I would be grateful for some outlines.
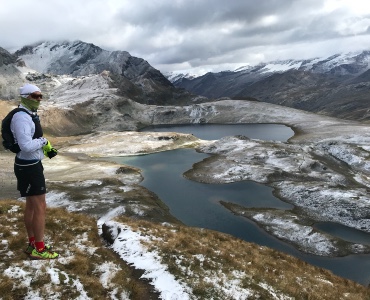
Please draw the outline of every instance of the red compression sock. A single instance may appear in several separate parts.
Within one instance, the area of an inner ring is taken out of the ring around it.
[[[35,237],[29,237],[29,243],[30,245],[34,245],[35,243]]]
[[[44,241],[40,241],[42,242],[35,242],[35,247],[38,252],[42,252],[43,251],[45,246]]]

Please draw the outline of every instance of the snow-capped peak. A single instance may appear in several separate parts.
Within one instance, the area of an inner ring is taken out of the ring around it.
[[[173,72],[167,72],[163,75],[171,82],[175,82],[179,80],[186,79],[193,79],[197,77],[197,75],[189,73]]]
[[[302,65],[302,61],[288,60],[284,61],[278,61],[269,63],[260,71],[265,72],[284,72],[291,69],[295,69],[298,70],[301,66]]]

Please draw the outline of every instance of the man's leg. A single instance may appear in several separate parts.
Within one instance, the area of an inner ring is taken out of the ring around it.
[[[34,238],[33,221],[34,210],[33,206],[33,202],[31,198],[30,197],[26,197],[26,205],[24,213],[24,221],[26,229],[28,236],[28,238]]]
[[[43,195],[26,196],[26,206],[24,218],[25,222],[26,229],[29,237],[35,236],[35,242],[43,242],[44,240],[45,223],[46,205],[45,194],[41,194]]]
[[[46,194],[41,195],[27,196],[26,199],[26,205],[30,202],[30,210],[34,212],[31,223],[26,217],[25,219],[32,224],[31,226],[31,232],[33,232],[35,236],[35,247],[29,255],[31,259],[53,259],[58,258],[59,254],[51,250],[51,246],[45,246],[44,241],[45,222],[46,212]]]

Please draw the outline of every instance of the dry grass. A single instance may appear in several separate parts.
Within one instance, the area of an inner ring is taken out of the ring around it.
[[[47,299],[54,295],[54,299],[74,299],[85,294],[92,299],[107,299],[116,298],[143,299],[140,295],[146,294],[145,286],[138,281],[130,267],[128,266],[103,244],[99,236],[95,219],[81,214],[69,213],[63,209],[48,209],[46,225],[46,241],[51,242],[55,250],[60,253],[60,259],[49,261],[30,261],[24,251],[27,244],[27,239],[23,223],[23,215],[24,203],[17,201],[2,201],[0,203],[0,254],[2,258],[0,266],[0,299],[22,299],[27,295]],[[109,279],[105,282],[102,278],[106,275]],[[8,271],[12,271],[11,278]]]
[[[248,299],[311,299],[370,299],[370,290],[353,282],[336,276],[328,271],[318,268],[292,257],[273,250],[246,242],[218,232],[179,225],[162,224],[125,217],[120,217],[117,221],[129,225],[131,229],[151,238],[145,245],[149,251],[157,251],[162,262],[177,279],[192,289],[191,299],[238,299],[224,290],[237,281],[237,292],[249,293]],[[133,270],[129,267],[103,243],[99,236],[95,219],[81,214],[69,213],[62,209],[48,209],[46,238],[62,256],[58,259],[51,261],[30,261],[23,252],[26,245],[26,237],[23,222],[24,203],[17,201],[0,201],[0,254],[2,258],[0,266],[0,298],[4,300],[29,298],[75,299],[84,295],[92,299],[158,299],[158,295],[149,290],[147,284],[137,279],[140,275],[137,270]]]
[[[265,285],[272,287],[276,294],[286,295],[295,299],[357,299],[370,299],[370,289],[351,281],[334,275],[328,271],[308,264],[293,257],[268,248],[245,242],[228,235],[209,230],[188,227],[179,225],[163,226],[144,221],[135,221],[122,217],[118,220],[128,225],[135,231],[139,231],[144,235],[152,238],[146,246],[151,250],[160,253],[163,263],[167,265],[169,270],[179,280],[185,283],[192,288],[196,299],[229,299],[216,285],[225,286],[231,281],[239,280],[241,288],[252,291],[251,299],[272,299],[271,293],[266,289]],[[217,285],[213,282],[217,278]]]

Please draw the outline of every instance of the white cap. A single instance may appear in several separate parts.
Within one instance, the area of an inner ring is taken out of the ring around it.
[[[27,95],[31,94],[35,92],[41,92],[41,90],[36,86],[32,84],[25,84],[24,86],[20,88],[20,95]]]

